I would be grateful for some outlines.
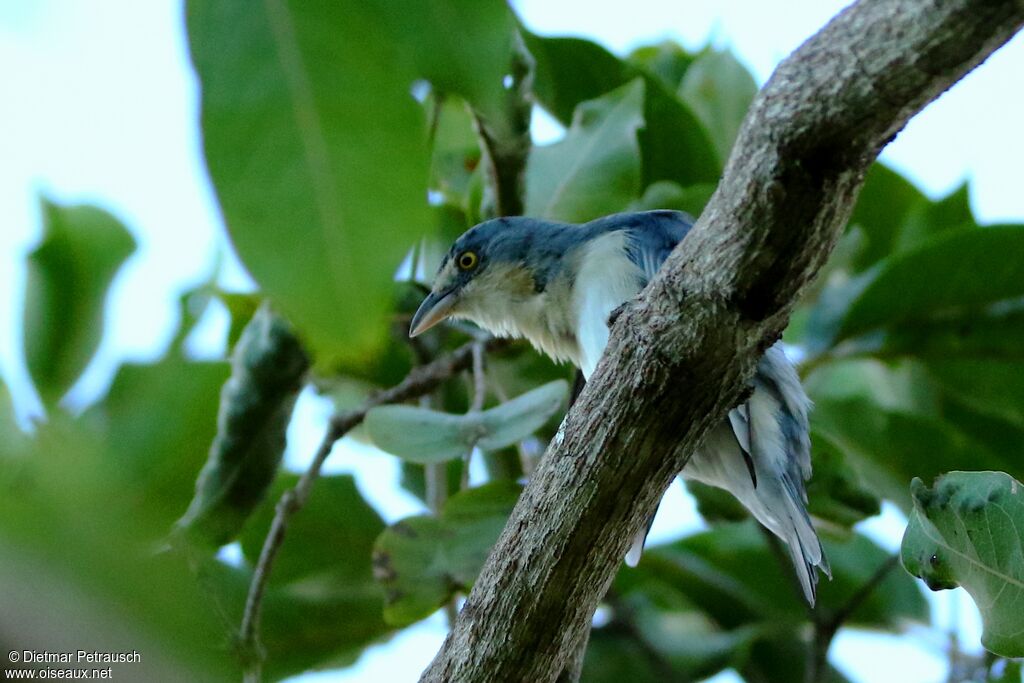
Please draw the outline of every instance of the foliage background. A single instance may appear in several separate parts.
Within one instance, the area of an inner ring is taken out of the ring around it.
[[[9,296],[5,296],[4,372],[22,418],[40,411],[29,390],[16,347],[22,331],[20,304],[23,294],[37,297],[40,290],[23,258],[38,238],[37,227],[47,218],[52,226],[61,223],[61,209],[38,209],[34,196],[39,190],[65,204],[84,201],[101,204],[132,229],[134,241],[109,228],[110,244],[98,250],[94,269],[114,278],[103,341],[95,334],[100,310],[70,311],[80,327],[72,353],[64,364],[46,364],[58,354],[33,345],[26,355],[44,402],[54,402],[74,382],[63,402],[75,419],[51,411],[51,424],[35,448],[55,456],[39,473],[5,467],[5,486],[22,490],[27,479],[40,487],[34,494],[47,504],[21,516],[16,506],[6,512],[3,543],[18,550],[5,553],[3,586],[22,586],[26,576],[42,576],[42,585],[61,585],[71,592],[79,629],[98,621],[109,626],[124,609],[130,613],[152,579],[111,587],[109,578],[124,573],[117,562],[118,544],[133,538],[132,526],[142,538],[177,518],[212,437],[211,407],[227,370],[216,362],[195,363],[194,358],[219,358],[232,309],[201,296],[179,303],[180,292],[208,281],[218,250],[228,266],[216,271],[220,288],[235,291],[248,282],[229,252],[219,248],[219,218],[199,161],[195,84],[185,69],[181,8],[170,2],[149,14],[127,6],[106,6],[92,21],[102,32],[90,35],[76,26],[72,5],[15,10],[4,24],[4,48],[26,68],[4,73],[3,91],[25,94],[4,123],[4,147],[13,163],[3,164],[23,193],[4,205],[3,216],[16,230],[4,231]],[[1021,105],[1003,85],[1013,80],[1004,75],[1021,63],[1019,39],[914,123],[885,156],[899,167],[915,169],[914,176],[936,200],[954,189],[966,165],[956,159],[973,160],[989,150],[1003,160],[1000,170],[978,180],[971,189],[975,212],[985,223],[1021,219],[1020,193],[1012,191],[1021,138],[1008,123],[1001,136],[991,118],[997,111],[1013,122],[1013,107]],[[964,437],[949,437],[950,410],[991,412],[992,400],[1013,396],[1014,387],[1002,384],[1003,396],[961,391],[959,397],[981,398],[982,405],[936,406],[934,393],[926,406],[906,386],[920,386],[912,376],[871,365],[871,390],[854,381],[859,372],[840,381],[820,379],[819,414],[839,420],[860,409],[886,419],[863,435],[862,450],[889,446],[909,429],[911,445],[930,436],[943,446]],[[156,570],[167,595],[152,608],[166,615],[166,623],[147,636],[155,641],[190,628],[195,638],[224,643],[222,616],[233,622],[244,586],[214,567],[199,574],[226,594],[223,614],[202,609],[185,572],[163,566]],[[750,26],[752,61],[760,81],[770,72],[770,64],[826,20],[829,9],[817,8],[813,16],[794,12],[802,21],[750,15],[719,30],[718,45],[734,42],[744,55],[742,26]],[[338,465],[359,470],[361,487],[390,522],[423,509],[414,498],[395,490],[396,464],[353,444],[355,465]],[[274,606],[269,604],[264,638],[272,647],[276,625],[282,638],[293,635],[300,623],[312,637],[319,626],[336,629],[341,611],[351,620],[356,613],[350,601],[324,605],[322,597],[312,604],[284,597]],[[517,7],[528,25],[540,32],[592,31],[623,54],[638,43],[628,36],[629,27],[641,19],[612,17],[613,32],[593,29],[602,16],[589,8],[562,7],[563,26],[547,25],[537,9],[525,3]],[[887,203],[880,213],[885,219],[898,212],[910,227],[908,244],[936,225],[959,224],[968,218],[965,192],[931,208],[909,190],[900,190],[906,199],[902,208]],[[358,508],[367,538],[375,537],[380,525],[344,478],[321,482],[308,514],[312,519]],[[329,408],[306,393],[292,429],[290,464],[295,465],[315,448],[318,426]],[[856,243],[837,255],[837,269],[860,272],[871,258]],[[428,641],[416,649],[423,663],[434,647],[440,617],[434,616],[429,627],[398,642]],[[360,263],[372,273],[385,272],[396,256],[373,250],[360,254]],[[623,195],[649,187],[646,166],[622,174]],[[162,674],[180,667],[223,667],[213,655],[210,662],[183,662],[171,655],[154,665]],[[691,614],[680,602],[688,598],[648,588],[646,595],[660,595],[659,610]],[[367,610],[361,623],[367,630],[344,635],[356,642],[383,631],[375,610]],[[871,483],[906,504],[907,481],[881,477]],[[137,54],[153,54],[152,35],[165,37],[158,60],[145,68],[128,66]],[[793,328],[796,342],[802,328],[825,338],[829,325],[808,315]],[[49,612],[36,606],[44,632],[69,602],[56,599]],[[579,211],[609,211],[625,207],[583,205],[561,207],[566,218],[585,219]],[[687,26],[682,34],[688,47],[699,51],[709,33]],[[894,344],[920,351],[923,347],[919,329],[911,329],[908,337],[891,336]],[[1013,442],[1013,432],[1005,431],[1006,441],[991,448],[1002,469],[1013,471],[1013,464],[999,461]],[[105,393],[118,364],[127,358],[139,363],[122,368],[102,406],[88,406]],[[979,469],[973,449],[950,457],[964,469]],[[639,4],[634,15],[664,17],[676,10]],[[855,655],[842,655],[842,640],[834,653],[848,674],[856,673]],[[680,517],[659,522],[663,540],[680,531]],[[876,640],[870,646],[850,640],[849,651],[884,652],[887,646]],[[415,239],[414,218],[385,215]],[[94,559],[74,565],[66,575],[57,571],[74,552]],[[93,214],[67,219],[76,222],[110,224],[114,218]],[[148,451],[165,469],[140,466],[135,454]],[[944,647],[942,637],[916,632],[927,649]],[[748,634],[732,631],[721,645],[727,653]],[[558,129],[550,122],[535,126],[537,136],[550,139]],[[60,303],[75,300],[83,293],[74,286],[57,294]],[[636,111],[621,118],[617,132],[638,125]],[[109,481],[122,481],[127,495],[110,497]],[[982,381],[984,387],[999,389],[1003,372]],[[848,425],[825,422],[821,426],[850,436]],[[177,108],[176,125],[165,126],[168,105]],[[924,656],[939,675],[944,657]],[[683,622],[675,627],[704,631],[706,623]],[[394,643],[377,661],[396,662]],[[351,400],[361,387],[341,391],[339,401]],[[132,240],[140,248],[119,272],[119,261],[132,253]],[[641,97],[636,88],[621,93],[623,102]],[[45,38],[38,45],[24,46],[25,35]],[[278,570],[283,581],[290,576],[284,557]],[[907,673],[894,664],[895,680],[908,680]],[[713,174],[688,178],[686,183],[713,180]],[[358,651],[332,653],[339,663]],[[106,82],[85,75],[114,72]],[[619,145],[634,146],[629,135],[620,135]],[[908,638],[904,636],[898,651],[906,658]],[[96,638],[118,640],[117,633],[99,633]],[[963,373],[946,375],[947,382],[962,381]],[[1019,416],[998,415],[1000,426]],[[919,665],[910,665],[925,680],[931,680]],[[657,204],[673,197],[670,190],[658,196]],[[367,341],[345,339],[345,349]],[[42,321],[39,329],[53,331],[52,321]],[[298,561],[293,578],[309,567]],[[55,247],[51,261],[60,264],[60,249]],[[643,43],[663,35],[656,28]],[[304,641],[316,653],[315,636]],[[192,595],[192,602],[174,600],[179,595]],[[767,59],[755,56],[759,50],[772,52]],[[310,530],[311,547],[316,544],[316,528]],[[69,627],[64,637],[82,637]],[[23,131],[32,131],[28,140],[18,140]],[[838,395],[827,395],[836,386],[844,388]],[[827,443],[828,436],[818,433],[818,443]],[[354,309],[347,316],[361,316],[366,312]],[[259,543],[243,536],[243,546]],[[961,248],[946,258],[961,258]],[[367,540],[350,539],[356,548]],[[568,121],[571,105],[561,110]],[[940,627],[950,622],[938,614]],[[117,535],[109,529],[126,525]],[[740,531],[735,543],[746,543]],[[694,8],[694,26],[701,10]],[[30,318],[23,329],[31,334]],[[5,443],[17,448],[17,438]]]

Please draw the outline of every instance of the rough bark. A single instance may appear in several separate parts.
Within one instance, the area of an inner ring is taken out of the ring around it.
[[[705,434],[739,399],[761,353],[780,336],[796,297],[825,261],[850,212],[868,165],[913,115],[1005,43],[1024,23],[1024,2],[1014,0],[862,0],[841,13],[779,66],[751,107],[718,188],[695,228],[646,290],[617,316],[606,356],[570,412],[522,496],[439,654],[424,674],[421,681],[491,682],[552,681],[564,668],[622,560],[632,536],[655,509],[663,493]]]

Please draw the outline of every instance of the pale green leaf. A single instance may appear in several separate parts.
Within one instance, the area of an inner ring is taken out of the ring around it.
[[[528,162],[526,212],[530,216],[573,222],[583,222],[624,209],[639,194],[641,172],[637,132],[643,124],[644,83],[637,79],[599,99],[588,101],[579,106],[565,139],[552,145],[535,149]]]
[[[1024,657],[1024,485],[1003,472],[952,472],[940,477],[930,489],[918,478],[911,485],[914,507],[903,541],[902,558],[907,571],[924,580],[933,591],[961,586],[971,595],[981,612],[984,625],[982,643],[988,650],[1005,657]]]
[[[480,414],[456,415],[413,406],[387,405],[374,408],[367,413],[364,425],[372,441],[378,448],[410,462],[425,464],[440,462],[464,456],[485,432]]]
[[[514,444],[532,434],[549,420],[563,405],[568,394],[568,383],[563,380],[557,380],[532,390],[484,412],[481,417],[487,433],[476,443],[482,450],[497,450]]]
[[[564,402],[568,388],[566,382],[559,380],[535,389],[487,411],[459,415],[410,406],[397,405],[379,406],[369,411],[364,422],[366,430],[377,447],[410,462],[426,464],[446,461],[463,456],[475,446],[485,450],[496,450],[513,444],[529,436],[554,415]]]

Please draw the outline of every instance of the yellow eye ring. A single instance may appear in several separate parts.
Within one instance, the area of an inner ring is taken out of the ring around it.
[[[471,251],[467,251],[458,256],[457,263],[458,266],[461,270],[466,271],[471,270],[477,266],[479,260],[477,254]]]

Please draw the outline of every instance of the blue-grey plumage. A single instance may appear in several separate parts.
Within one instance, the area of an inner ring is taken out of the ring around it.
[[[579,226],[528,218],[502,218],[481,223],[460,237],[445,257],[431,291],[412,320],[412,336],[449,317],[468,319],[499,336],[523,337],[552,358],[574,362],[589,379],[607,343],[609,313],[638,294],[693,225],[684,213],[663,210],[612,215]],[[807,512],[804,483],[811,473],[808,415],[809,403],[796,373],[778,344],[769,349],[757,367],[750,398],[709,434],[680,475],[729,491],[765,526],[786,543],[806,597],[813,605],[817,580],[816,567],[829,574],[827,562]],[[632,564],[638,559],[646,531],[639,536],[626,561]]]

